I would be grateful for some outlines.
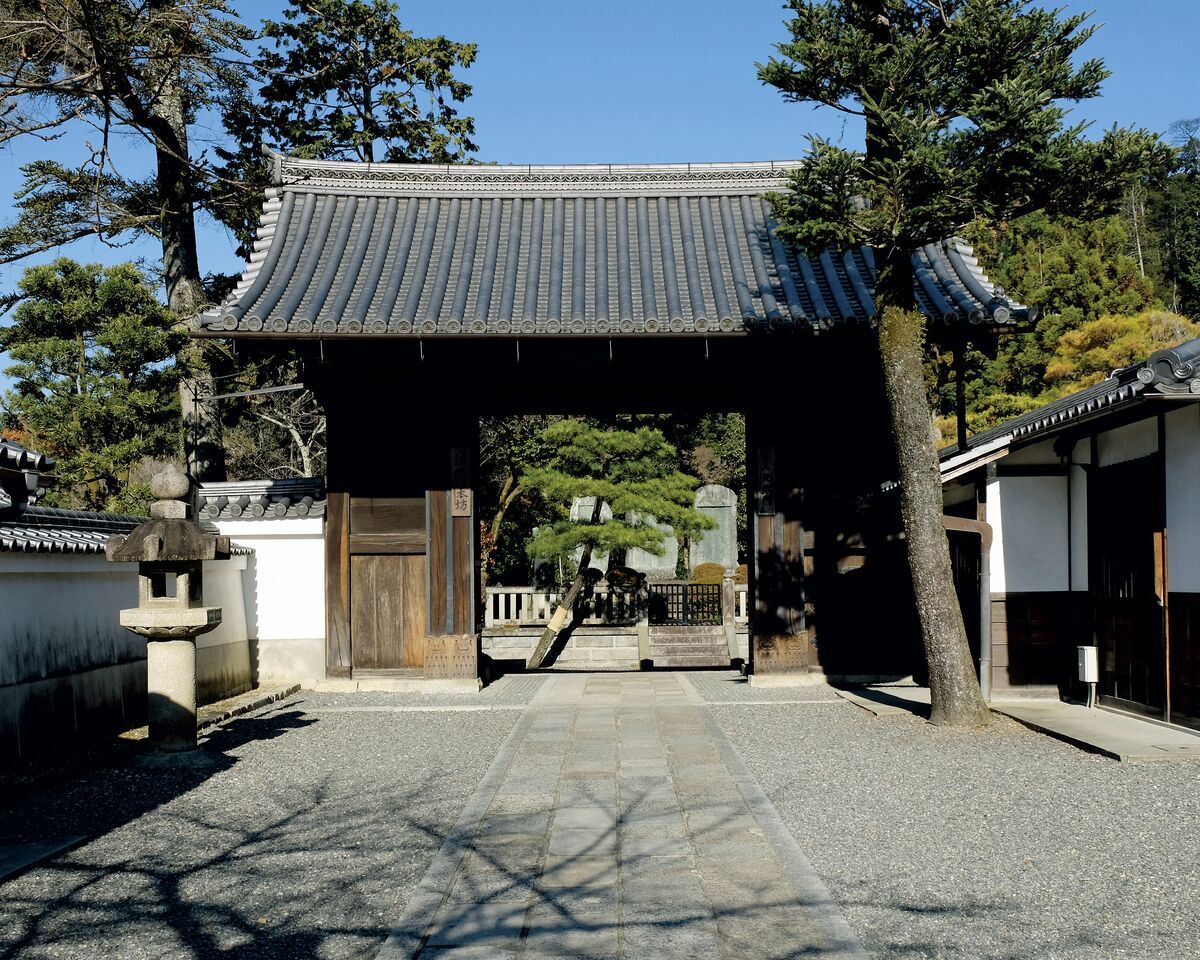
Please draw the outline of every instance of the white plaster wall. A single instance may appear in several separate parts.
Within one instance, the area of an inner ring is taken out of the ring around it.
[[[119,626],[119,610],[137,604],[136,564],[109,564],[103,556],[0,553],[0,601],[4,610],[0,622],[0,687],[145,658],[146,641]]]
[[[1013,450],[998,462],[1003,465],[1037,465],[1058,464],[1063,461],[1054,448],[1054,440],[1050,439]]]
[[[1169,590],[1176,592],[1200,592],[1200,470],[1200,404],[1189,403],[1182,408],[1173,410],[1165,416],[1166,516]]]
[[[0,600],[4,614],[0,619],[0,761],[62,753],[78,741],[144,723],[146,640],[119,626],[119,610],[137,605],[137,564],[110,564],[103,556],[0,553]],[[223,624],[197,642],[197,686],[203,702],[248,689],[250,678],[243,583],[248,558],[238,558],[205,564],[205,602],[223,607]]]
[[[248,637],[244,593],[244,580],[251,558],[244,555],[231,557],[227,560],[207,561],[203,563],[203,601],[205,606],[220,606],[222,610],[222,621],[214,630],[197,637],[197,648],[211,647],[234,643],[245,643]]]
[[[323,517],[287,517],[269,519],[217,521],[218,530],[238,544],[254,549],[245,577],[245,618],[256,676],[260,682],[322,679],[325,674],[325,589]]]
[[[1012,593],[1062,591],[1068,589],[1068,553],[1067,478],[1063,476],[1049,477],[998,477],[988,483],[987,519],[993,528],[993,542],[991,556],[991,593]]]
[[[1156,417],[1132,423],[1097,435],[1098,465],[1107,466],[1147,456],[1158,451],[1158,430]]]

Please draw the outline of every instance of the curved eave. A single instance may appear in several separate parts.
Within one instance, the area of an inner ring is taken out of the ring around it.
[[[277,158],[283,184],[269,192],[247,268],[227,302],[196,317],[197,333],[212,336],[311,338],[642,336],[718,336],[789,330],[815,333],[835,326],[873,323],[875,267],[869,248],[804,257],[780,238],[764,193],[785,188],[791,163],[564,167],[442,167],[319,163]],[[1008,300],[986,280],[969,246],[956,239],[926,246],[914,258],[916,296],[921,309],[937,321],[1003,324],[1026,318],[1029,310]]]

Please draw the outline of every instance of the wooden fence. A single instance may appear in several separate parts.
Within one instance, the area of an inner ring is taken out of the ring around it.
[[[486,590],[484,620],[485,629],[531,627],[545,625],[559,604],[560,593],[527,586],[489,586]],[[618,625],[635,623],[646,616],[646,603],[643,595],[610,587],[603,582],[581,596],[577,604],[578,622],[584,625]],[[735,584],[734,624],[741,626],[748,624],[749,597],[747,584]]]

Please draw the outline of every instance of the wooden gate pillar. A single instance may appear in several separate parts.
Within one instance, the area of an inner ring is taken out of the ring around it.
[[[806,575],[812,567],[805,550],[803,459],[796,427],[768,414],[748,414],[751,550],[751,588],[755,603],[751,615],[751,665],[757,682],[785,681],[800,682],[821,671],[816,650],[811,608],[806,592]]]
[[[480,677],[479,586],[479,559],[478,524],[475,509],[476,462],[478,447],[478,419],[464,416],[447,431],[448,446],[438,453],[445,458],[445,483],[426,492],[427,518],[426,528],[428,568],[426,678],[473,679]]]

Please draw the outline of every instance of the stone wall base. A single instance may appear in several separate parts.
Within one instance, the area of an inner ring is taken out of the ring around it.
[[[813,669],[806,672],[796,671],[786,671],[763,673],[754,673],[750,675],[749,680],[751,686],[765,688],[796,687],[809,687],[825,684],[829,682],[824,672],[818,669]]]

